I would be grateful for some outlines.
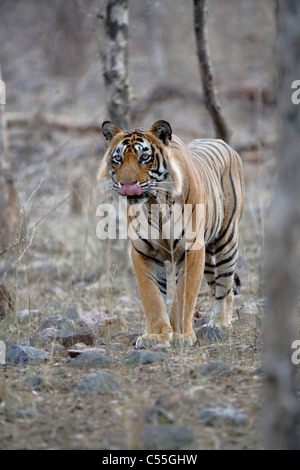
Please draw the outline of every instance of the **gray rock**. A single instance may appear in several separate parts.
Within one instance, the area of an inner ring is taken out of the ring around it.
[[[162,450],[160,449],[176,450],[188,445],[192,443],[194,439],[193,433],[189,429],[184,426],[164,425],[156,425],[146,424],[143,431],[141,436],[141,440],[142,448],[146,450]]]
[[[64,330],[69,330],[74,329],[74,321],[58,313],[53,315],[49,317],[38,327],[38,331],[42,331],[50,328],[54,328],[54,329],[59,331]]]
[[[9,364],[19,365],[17,364],[26,365],[36,365],[41,363],[45,361],[49,358],[49,353],[42,350],[34,347],[14,344],[6,349],[6,363]]]
[[[198,318],[194,320],[194,325],[193,325],[195,329],[201,328],[202,327],[207,324],[209,320],[206,318]]]
[[[102,353],[94,351],[84,351],[78,355],[72,360],[71,365],[72,367],[83,368],[105,368],[110,366],[111,364],[111,360],[109,357]]]
[[[169,356],[165,353],[160,351],[155,351],[144,349],[146,350],[136,350],[129,353],[125,356],[125,360],[126,364],[130,365],[149,364],[159,363],[165,361],[168,357]]]
[[[71,307],[72,308],[67,308],[67,309],[61,312],[59,312],[59,314],[65,317],[74,321],[76,321],[80,320],[80,318],[79,314],[75,309]]]
[[[57,313],[50,316],[39,326],[38,331],[44,330],[52,327],[59,331],[64,330],[72,330],[77,322],[81,323],[80,317],[77,311],[73,308],[68,308],[65,310]]]
[[[203,341],[207,342],[212,341],[219,341],[223,339],[224,335],[223,331],[218,327],[216,326],[203,325],[196,333],[197,338],[200,342]]]
[[[230,365],[227,364],[222,361],[216,361],[218,362],[206,363],[202,364],[194,368],[192,374],[196,377],[208,375],[219,375],[224,373],[228,373],[232,370],[231,369]]]
[[[206,408],[202,409],[198,415],[198,417],[204,424],[212,426],[216,423],[220,423],[221,422],[229,424],[239,425],[244,424],[247,418],[245,414],[236,409],[232,408],[218,407],[213,408]]]
[[[37,375],[33,375],[35,376],[29,376],[24,379],[23,383],[24,387],[31,389],[39,390],[44,382],[42,377]]]
[[[36,309],[25,309],[21,311],[20,311],[18,315],[19,319],[22,321],[29,318],[35,317],[35,318],[41,315],[41,314],[40,310]]]
[[[93,335],[90,331],[86,330],[63,330],[59,331],[56,331],[51,335],[47,337],[54,339],[65,347],[70,347],[77,343],[83,343],[89,346],[94,345],[95,341]]]
[[[89,394],[93,394],[97,393],[102,394],[108,394],[113,392],[119,390],[119,385],[117,381],[112,374],[107,372],[100,371],[98,372],[93,372],[85,376],[79,384],[74,390],[75,395],[76,394],[84,393]]]
[[[27,408],[23,410],[18,410],[18,415],[22,417],[32,417],[36,415],[36,414],[41,412],[42,411],[39,407],[34,409],[30,408]]]

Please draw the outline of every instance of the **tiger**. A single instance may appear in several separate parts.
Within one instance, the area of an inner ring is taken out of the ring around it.
[[[152,224],[152,207],[180,208],[182,214],[185,207],[192,208],[180,233],[172,233],[169,238],[163,236],[162,216],[156,220],[157,237],[144,237],[135,230],[135,237],[131,237],[131,257],[136,276],[146,321],[145,331],[136,340],[135,348],[146,348],[161,344],[167,346],[193,346],[198,339],[193,328],[194,313],[203,275],[212,292],[214,299],[214,306],[206,327],[223,331],[231,327],[233,312],[233,294],[235,271],[238,255],[238,232],[244,204],[245,193],[244,172],[241,158],[227,143],[219,139],[195,139],[187,145],[174,134],[168,121],[158,120],[148,129],[140,128],[123,132],[114,122],[106,121],[102,123],[102,132],[107,142],[107,150],[100,164],[97,176],[98,180],[107,180],[115,193],[121,197],[127,197],[127,214],[128,224],[132,224],[131,207],[139,203],[146,212],[148,226]],[[169,314],[166,307],[167,282],[166,267],[168,262],[172,263],[176,284],[174,299]],[[192,225],[192,237],[187,235],[187,229]],[[196,207],[203,208],[198,213]],[[174,216],[171,223],[175,224]]]

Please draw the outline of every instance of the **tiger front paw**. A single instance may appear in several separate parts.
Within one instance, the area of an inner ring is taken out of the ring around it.
[[[192,331],[183,334],[181,333],[173,333],[172,342],[172,343],[175,347],[186,346],[192,346],[196,343],[197,339],[195,334],[193,330],[190,330]]]
[[[168,347],[171,347],[172,332],[168,333],[156,334],[152,334],[146,333],[141,336],[138,337],[135,344],[135,348],[137,349],[146,348],[150,348],[158,344],[163,344]]]

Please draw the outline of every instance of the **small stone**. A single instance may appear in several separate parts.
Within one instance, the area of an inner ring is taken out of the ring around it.
[[[208,375],[214,375],[212,376],[219,375],[224,373],[228,373],[231,371],[231,367],[227,364],[222,361],[216,361],[218,362],[206,363],[205,363],[195,367],[192,372],[192,375],[196,377]]]
[[[198,415],[198,417],[204,424],[212,426],[217,422],[223,422],[229,424],[240,425],[246,422],[246,415],[238,410],[233,408],[217,407],[215,408],[206,408],[202,409]]]
[[[219,327],[215,326],[203,325],[196,333],[197,338],[200,342],[203,341],[219,341],[223,339],[224,335],[222,331]]]
[[[71,330],[74,328],[74,324],[73,320],[65,316],[60,313],[53,315],[49,317],[38,327],[38,331],[42,331],[51,328],[53,328],[58,331],[63,330]]]
[[[145,350],[136,350],[129,353],[125,356],[125,360],[126,364],[131,365],[138,365],[155,364],[160,363],[164,361],[168,358],[167,354],[163,352],[144,349]]]
[[[21,311],[20,311],[18,315],[18,316],[21,321],[25,320],[29,318],[35,317],[35,318],[42,314],[41,313],[40,310],[36,309],[25,309]]]
[[[186,446],[192,443],[194,439],[193,433],[189,429],[184,426],[164,425],[158,425],[146,424],[143,431],[141,436],[141,440],[142,448],[146,450],[159,450],[161,449],[176,450]]]
[[[68,356],[73,359],[82,353],[89,352],[95,352],[104,354],[106,353],[106,349],[104,348],[93,347],[88,349],[84,343],[76,343],[73,348],[67,350]]]
[[[33,375],[35,376],[29,376],[24,379],[23,384],[25,388],[40,390],[43,383],[43,378],[37,375]]]
[[[49,353],[44,351],[40,349],[29,346],[26,346],[14,344],[6,349],[6,363],[18,365],[18,364],[27,365],[36,365],[41,363],[49,359]]]
[[[86,330],[64,330],[60,331],[57,331],[52,339],[55,339],[65,347],[69,347],[72,346],[77,343],[83,343],[86,345],[91,346],[93,345],[95,341],[93,336],[91,332]]]
[[[24,410],[18,410],[18,415],[22,417],[31,417],[35,416],[38,412],[41,412],[41,409],[39,408],[31,409],[33,408],[27,408]]]
[[[93,372],[85,376],[79,384],[74,390],[75,395],[76,394],[84,393],[91,394],[97,393],[102,394],[108,394],[113,392],[119,390],[119,384],[111,373],[100,371],[98,372]]]
[[[71,365],[72,367],[83,368],[106,368],[110,366],[111,364],[111,360],[109,357],[102,353],[95,351],[85,351],[83,352],[82,352],[73,359]]]

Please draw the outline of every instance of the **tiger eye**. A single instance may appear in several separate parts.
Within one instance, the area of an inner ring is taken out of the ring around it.
[[[113,158],[113,160],[117,162],[121,162],[122,160],[122,156],[120,155],[115,155]]]

